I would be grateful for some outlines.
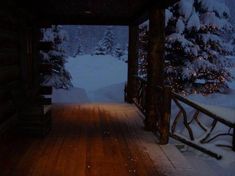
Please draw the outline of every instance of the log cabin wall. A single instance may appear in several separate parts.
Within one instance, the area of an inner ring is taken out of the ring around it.
[[[30,28],[27,28],[28,22],[27,16],[19,10],[14,8],[13,6],[7,6],[1,7],[0,12],[0,134],[1,134],[14,124],[17,120],[17,115],[18,109],[15,102],[15,98],[12,93],[15,89],[21,91],[22,86],[26,87],[30,87],[33,85],[32,70],[32,52],[30,37]]]
[[[3,132],[16,116],[16,110],[14,106],[14,103],[11,96],[11,90],[19,85],[20,78],[20,71],[19,48],[19,39],[17,29],[17,22],[14,18],[12,14],[6,9],[0,11],[0,131]]]
[[[27,112],[31,112],[30,105],[38,100],[32,98],[41,98],[36,95],[39,88],[39,69],[41,66],[38,62],[39,38],[40,33],[38,25],[42,26],[54,24],[95,24],[100,25],[104,24],[115,25],[136,25],[145,19],[146,13],[143,14],[144,18],[140,17],[142,13],[147,11],[147,16],[150,7],[155,6],[162,9],[171,3],[176,0],[157,1],[147,0],[136,0],[134,4],[127,1],[110,0],[94,1],[90,0],[84,1],[73,0],[69,1],[41,0],[30,1],[24,4],[22,1],[10,0],[5,1],[1,1],[0,8],[0,131],[9,125],[17,115],[17,113],[23,109]],[[154,62],[154,66],[150,69],[149,80],[153,80],[159,77],[155,75],[160,72],[162,68],[158,67],[155,68],[156,63],[162,62],[160,55],[163,51],[158,50],[156,55],[151,55],[152,60],[160,59],[161,60]],[[156,117],[156,113],[152,113],[155,105],[152,97],[151,99],[152,106],[148,110],[150,115],[148,120],[151,127]],[[27,119],[27,123],[22,122],[23,126],[28,127],[35,123],[35,120],[29,115]],[[135,81],[128,79],[129,87],[134,88]],[[131,57],[136,55],[134,47],[135,39],[132,41],[133,47]],[[129,72],[130,73],[136,73],[135,65]],[[153,92],[154,81],[150,81],[151,85],[151,92]],[[155,43],[162,42],[162,40],[156,40],[151,43],[156,46]],[[154,30],[161,23],[154,23]],[[165,30],[159,28],[159,35]],[[19,96],[15,96],[14,91],[18,91]],[[134,66],[137,61],[133,60],[131,62]],[[129,92],[129,97],[132,97],[133,92]],[[37,115],[36,121],[42,117]],[[43,112],[42,106],[38,111]],[[153,70],[160,68],[157,72]],[[21,106],[28,103],[28,106]],[[41,104],[37,104],[33,107],[36,107]],[[6,2],[8,5],[1,4]],[[29,100],[24,97],[30,97]],[[162,18],[162,16],[155,16],[157,17]],[[31,124],[28,125],[29,119]],[[129,74],[130,79],[132,74]]]

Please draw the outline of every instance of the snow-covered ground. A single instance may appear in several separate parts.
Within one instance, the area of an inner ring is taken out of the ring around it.
[[[95,56],[85,55],[73,58],[69,58],[66,67],[70,72],[72,76],[73,80],[72,80],[74,87],[68,90],[54,90],[53,97],[53,103],[79,103],[102,102],[123,102],[124,89],[124,85],[126,81],[127,77],[127,64],[117,59],[110,56]],[[190,148],[186,148],[183,153],[190,163],[199,171],[199,175],[212,176],[230,176],[234,175],[235,171],[235,152],[226,149],[220,148],[220,153],[222,150],[223,156],[222,160],[217,160],[210,157],[200,152]],[[202,103],[207,104],[217,105],[230,107],[235,109],[235,81],[229,83],[230,91],[226,94],[214,94],[207,96],[197,95],[199,94],[190,95],[189,98]],[[235,76],[235,66],[232,70],[233,75]],[[173,106],[172,109],[174,113],[175,106]],[[230,58],[235,60],[235,59],[234,57]]]
[[[230,149],[219,147],[217,147],[213,144],[226,144],[231,145],[232,143],[232,137],[220,137],[216,140],[214,140],[208,144],[207,145],[206,147],[213,151],[218,153],[218,154],[222,155],[222,159],[221,160],[217,160],[203,153],[202,153],[195,149],[191,148],[186,145],[181,150],[184,155],[188,160],[200,174],[198,175],[202,175],[206,172],[206,176],[234,176],[235,170],[235,152],[234,152]],[[221,102],[220,99],[220,94],[208,97],[207,99],[204,97],[194,95],[194,97],[193,97],[196,101],[200,101],[203,102],[203,100],[211,104],[219,104],[223,106],[229,105],[230,107],[234,107],[235,109],[235,104],[230,101],[235,101],[235,91],[233,91],[233,93],[229,95],[222,95],[221,98]],[[216,131],[220,131],[227,132],[228,128],[222,124],[218,124],[216,127]],[[194,129],[195,126],[191,126],[193,131],[197,133],[199,131],[197,125]],[[172,139],[171,138],[171,143],[175,144],[179,144],[181,143]],[[208,118],[204,116],[206,118],[203,120],[208,120]],[[176,107],[174,106],[171,108],[173,109]]]
[[[222,154],[223,158],[221,160],[217,160],[208,156],[208,155],[202,153],[194,149],[187,147],[186,146],[184,150],[183,148],[183,153],[190,163],[202,174],[206,173],[207,176],[234,176],[235,174],[235,152],[231,151],[231,149],[227,149],[219,147],[214,148],[216,147],[211,146],[211,149],[215,151],[215,149],[218,153]],[[229,83],[230,90],[225,94],[221,94],[217,93],[206,96],[204,96],[196,94],[190,95],[189,98],[195,101],[205,104],[222,106],[226,107],[233,108],[235,109],[235,80]],[[223,142],[221,143],[225,143],[228,142],[231,146],[232,139],[230,138],[225,138],[225,141],[222,141],[219,137],[218,143]],[[234,67],[231,71],[231,72],[235,78],[235,64],[234,66]],[[173,113],[176,113],[176,107],[173,105],[172,109]],[[218,125],[219,130],[220,130],[227,127],[220,125],[222,126]],[[235,63],[235,57],[230,57],[233,61]],[[176,143],[178,142],[174,141],[172,141]],[[234,113],[234,117],[235,119],[235,115]]]
[[[72,82],[74,87],[68,90],[54,90],[52,99],[53,103],[73,103],[106,102],[124,102],[124,86],[127,79],[127,65],[126,63],[108,55],[107,56],[101,55],[97,56],[97,55],[84,55],[80,56],[74,57],[69,57],[67,62],[65,66],[67,70],[71,73],[72,77]]]

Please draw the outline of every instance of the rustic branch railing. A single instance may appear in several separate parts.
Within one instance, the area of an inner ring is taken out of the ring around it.
[[[169,133],[170,116],[171,104],[171,91],[170,87],[164,87],[156,86],[156,91],[158,92],[159,96],[158,100],[155,100],[159,102],[155,104],[157,105],[156,106],[158,114],[156,126],[157,131],[155,131],[159,134],[160,140],[160,144],[167,144],[169,139],[170,134]],[[136,76],[133,76],[136,78],[137,88],[136,96],[133,99],[134,104],[139,108],[142,113],[146,116],[146,97],[147,81],[144,79],[140,77]]]
[[[228,147],[235,151],[235,111],[230,109],[232,112],[232,117],[228,117],[227,113],[222,113],[219,111],[214,112],[215,106],[204,105],[189,99],[171,91],[171,88],[167,86],[162,87],[160,86],[156,86],[157,97],[156,104],[157,119],[156,124],[156,132],[160,138],[160,144],[168,144],[169,136],[185,144],[203,152],[209,155],[218,159],[222,159],[222,156],[208,148],[207,144],[222,136],[232,136],[233,141],[231,146],[223,144],[216,144],[217,146]],[[141,77],[135,76],[134,77],[136,80],[137,91],[133,100],[134,103],[146,117],[147,114],[146,99],[147,81]],[[224,125],[228,127],[228,131],[224,132],[215,132],[218,123],[222,123]],[[173,101],[178,109],[175,117],[171,117],[171,111],[172,109],[171,104]],[[210,119],[210,123],[204,123],[200,118],[201,113],[209,117],[202,120]],[[193,113],[188,113],[186,107],[194,108],[195,112]],[[222,112],[226,112],[229,108],[216,107],[217,111],[219,108]],[[195,134],[199,130],[204,134]],[[192,127],[196,127],[196,130]],[[170,121],[171,118],[172,124]]]
[[[146,115],[146,95],[147,81],[143,78],[136,76],[134,76],[136,80],[136,86],[137,84],[136,92],[137,90],[136,95],[133,99],[134,104],[138,107],[143,114]]]
[[[221,144],[217,144],[217,146],[230,147],[235,151],[235,120],[228,120],[231,118],[225,117],[229,115],[222,112],[230,109],[228,108],[224,108],[206,105],[201,104],[197,102],[191,100],[176,93],[172,93],[172,99],[178,108],[179,110],[174,119],[172,124],[170,133],[173,138],[179,141],[197,149],[209,155],[218,159],[222,159],[222,156],[215,152],[209,149],[204,145],[212,141],[221,136],[233,136],[233,142],[232,146],[225,145]],[[219,122],[225,125],[229,128],[228,132],[214,132],[216,128],[215,128],[218,123]],[[213,121],[208,124],[204,124],[199,117],[200,113],[202,113],[208,117]],[[203,134],[198,135],[196,136],[192,127],[194,125],[198,126],[197,130],[200,129]],[[190,114],[187,112],[184,105],[187,105],[196,110],[195,112]],[[182,124],[185,130],[186,128],[186,133],[180,132],[175,129],[179,126],[182,131]],[[222,110],[214,112],[214,109],[218,109],[219,108]],[[232,134],[231,129],[234,129]],[[235,119],[235,113],[234,116]]]

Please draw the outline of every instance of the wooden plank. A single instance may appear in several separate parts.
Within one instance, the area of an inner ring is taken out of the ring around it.
[[[5,83],[14,81],[19,79],[19,67],[17,66],[11,66],[7,67],[4,67],[0,68],[0,83],[3,84]]]
[[[0,153],[0,164],[3,166],[1,172],[5,175],[17,175],[19,172],[25,176],[48,175],[55,175],[59,173],[62,175],[71,176],[79,175],[80,176],[128,176],[132,175],[141,176],[161,176],[161,170],[165,168],[173,170],[168,167],[161,168],[162,159],[158,157],[157,164],[153,163],[149,155],[141,143],[141,142],[147,145],[151,145],[151,155],[156,152],[154,156],[163,156],[167,158],[162,150],[154,150],[158,148],[155,143],[155,137],[148,134],[144,136],[142,133],[147,134],[142,129],[141,121],[136,112],[125,105],[121,106],[117,105],[104,105],[99,107],[92,105],[84,105],[79,106],[73,105],[67,106],[57,106],[53,108],[54,125],[50,134],[43,138],[39,138],[35,139],[30,137],[25,137],[21,135],[16,131],[9,134],[9,138],[5,140],[1,140]],[[5,157],[4,153],[9,153],[10,157]],[[172,166],[169,161],[167,166]],[[139,118],[135,124],[135,118]],[[148,137],[152,139],[150,141]]]
[[[71,24],[78,25],[76,24],[83,25],[113,25],[124,26],[128,26],[132,21],[128,18],[115,18],[105,17],[101,18],[95,17],[90,18],[88,17],[82,17],[81,15],[77,16],[60,16],[58,15],[54,16],[50,15],[52,16],[47,16],[39,18],[37,23],[38,23],[40,27],[47,27],[51,25],[51,24],[58,25],[73,25]]]

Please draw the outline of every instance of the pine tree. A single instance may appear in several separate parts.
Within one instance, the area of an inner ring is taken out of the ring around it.
[[[105,32],[103,37],[102,40],[99,41],[98,44],[95,49],[95,54],[98,55],[108,55],[110,54],[111,56],[114,48],[114,45],[115,37],[111,27],[108,27]]]
[[[124,54],[125,54],[123,48],[119,45],[121,44],[117,44],[115,47],[113,54],[113,56],[119,59],[121,59]]]
[[[148,48],[148,25],[144,24],[145,25],[140,26],[139,33],[139,39],[138,46],[139,44],[138,61],[138,75],[146,79],[147,79],[147,60],[148,52],[147,54]]]
[[[234,56],[235,54],[235,33],[233,33],[232,37],[231,35],[230,43],[232,46],[232,51]]]
[[[203,93],[210,93],[222,91],[227,87],[227,82],[231,81],[232,77],[228,69],[232,65],[225,56],[231,53],[231,47],[227,44],[223,37],[223,34],[231,31],[232,25],[227,21],[230,16],[228,7],[223,3],[221,3],[216,0],[180,0],[178,3],[166,10],[166,41],[165,45],[166,51],[166,68],[167,82],[177,91],[185,91],[189,93],[195,91]]]
[[[99,41],[98,45],[95,47],[95,51],[94,54],[97,55],[106,55],[107,51],[105,47],[103,46],[102,41]]]
[[[60,89],[58,88],[67,89],[72,86],[70,73],[65,69],[66,58],[64,49],[63,48],[63,43],[66,39],[64,33],[64,32],[61,27],[62,26],[53,26],[49,29],[46,29],[42,32],[44,32],[44,41],[51,41],[53,44],[53,50],[52,50],[47,53],[42,53],[43,57],[42,59],[44,63],[49,63],[52,67],[52,73],[47,75],[43,75],[43,84],[51,85],[55,88]]]
[[[79,56],[77,55],[82,55],[84,52],[82,46],[79,44],[77,48],[76,53],[75,52],[74,57]]]

